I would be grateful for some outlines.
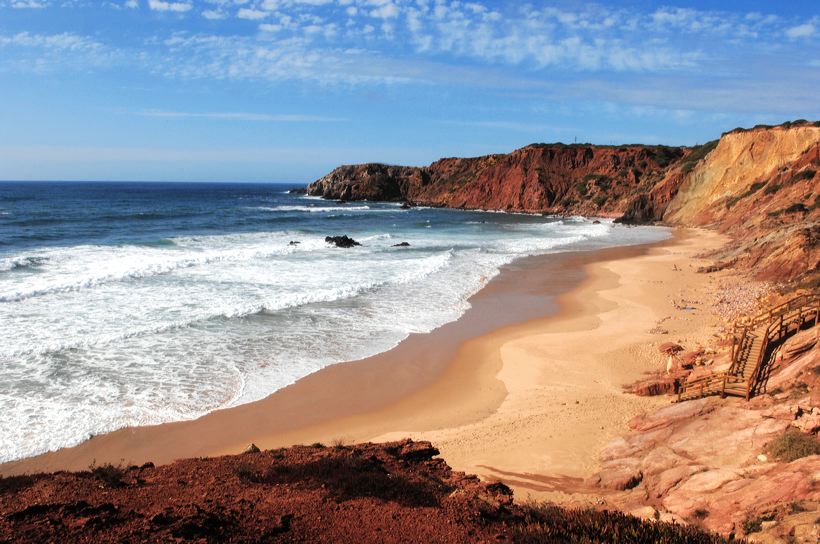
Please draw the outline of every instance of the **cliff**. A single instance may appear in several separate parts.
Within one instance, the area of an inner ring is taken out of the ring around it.
[[[817,245],[820,238],[819,124],[799,121],[778,126],[761,126],[748,130],[738,129],[722,135],[720,139],[693,148],[634,145],[614,146],[533,144],[509,153],[472,158],[444,158],[426,167],[393,166],[378,164],[341,166],[308,186],[307,194],[341,200],[388,200],[442,207],[612,217],[626,223],[662,222],[669,225],[707,227],[728,233],[736,242],[715,256],[726,266],[734,265],[753,270],[757,279],[792,280],[818,271]]]
[[[664,222],[671,225],[700,226],[715,228],[730,235],[736,242],[714,256],[727,263],[753,271],[756,278],[773,280],[794,279],[808,272],[817,272],[820,256],[817,250],[820,231],[820,126],[799,125],[739,130],[724,134],[715,147],[685,178],[663,216]]]
[[[403,200],[422,205],[456,208],[595,215],[617,217],[622,215],[633,198],[658,184],[669,166],[687,155],[690,151],[685,148],[634,145],[615,147],[586,145],[534,144],[505,155],[491,155],[474,158],[444,158],[426,167],[407,167],[372,164],[341,166],[310,185],[307,190],[310,195],[343,200]]]

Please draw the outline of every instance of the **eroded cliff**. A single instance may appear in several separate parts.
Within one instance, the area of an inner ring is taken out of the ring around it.
[[[773,127],[763,126],[748,130],[737,129],[712,142],[692,148],[636,145],[614,146],[535,144],[508,153],[471,158],[444,158],[424,168],[370,164],[341,166],[308,186],[308,194],[342,200],[389,200],[444,207],[612,217],[627,223],[659,222],[672,225],[716,228],[731,235],[736,241],[715,256],[724,264],[750,268],[759,279],[790,280],[818,271],[817,245],[820,238],[820,154],[820,124],[800,121]]]
[[[457,208],[591,215],[618,217],[622,215],[633,198],[658,184],[663,178],[669,166],[687,155],[689,149],[660,146],[642,146],[636,145],[615,147],[586,145],[534,144],[503,155],[491,155],[474,158],[444,158],[426,167],[405,167],[374,164],[342,166],[310,185],[307,192],[311,195],[344,200],[406,200],[417,204]]]

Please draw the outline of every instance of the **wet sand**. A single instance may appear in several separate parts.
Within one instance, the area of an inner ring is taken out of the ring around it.
[[[674,338],[653,336],[648,332],[657,321],[674,310],[668,300],[681,288],[697,289],[708,277],[693,271],[700,264],[694,254],[723,242],[717,235],[703,231],[677,231],[671,240],[655,244],[526,258],[511,264],[470,300],[472,307],[459,319],[428,334],[412,335],[394,349],[367,359],[329,366],[260,401],[215,412],[193,421],[124,429],[89,440],[75,447],[0,465],[0,475],[86,468],[92,463],[166,463],[179,458],[239,453],[251,441],[263,449],[313,442],[384,440],[407,436],[434,441],[452,467],[510,483],[519,495],[562,497],[597,467],[597,452],[610,439],[625,430],[626,421],[638,413],[669,402],[668,398],[645,398],[624,394],[621,387],[665,363],[649,344]],[[690,316],[681,316],[682,333]]]

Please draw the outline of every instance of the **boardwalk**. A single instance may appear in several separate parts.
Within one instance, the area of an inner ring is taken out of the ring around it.
[[[783,339],[806,327],[817,325],[820,318],[820,295],[813,293],[799,296],[756,316],[742,319],[735,324],[732,354],[732,364],[727,371],[715,373],[684,383],[680,389],[677,400],[681,401],[699,398],[710,395],[735,396],[749,399],[759,392],[765,381],[765,369],[774,347]]]

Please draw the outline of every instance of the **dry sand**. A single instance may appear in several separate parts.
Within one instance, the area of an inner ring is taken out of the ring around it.
[[[426,335],[413,335],[395,349],[366,360],[330,366],[261,401],[212,413],[194,421],[125,429],[86,441],[78,446],[0,466],[0,474],[87,468],[92,461],[117,463],[168,462],[176,458],[237,453],[252,441],[263,449],[312,442],[387,440],[408,436],[432,441],[452,467],[509,483],[520,499],[530,494],[570,502],[594,501],[594,494],[582,493],[582,480],[596,470],[598,453],[610,439],[625,432],[628,419],[669,402],[669,397],[645,398],[622,393],[622,386],[666,365],[655,346],[665,341],[706,339],[717,320],[695,302],[695,311],[677,309],[675,301],[696,301],[706,290],[715,290],[712,276],[695,272],[704,263],[696,254],[725,243],[725,238],[703,230],[678,230],[672,240],[653,245],[530,259],[508,267],[471,301],[474,307],[461,319]],[[649,333],[660,323],[670,334]]]

